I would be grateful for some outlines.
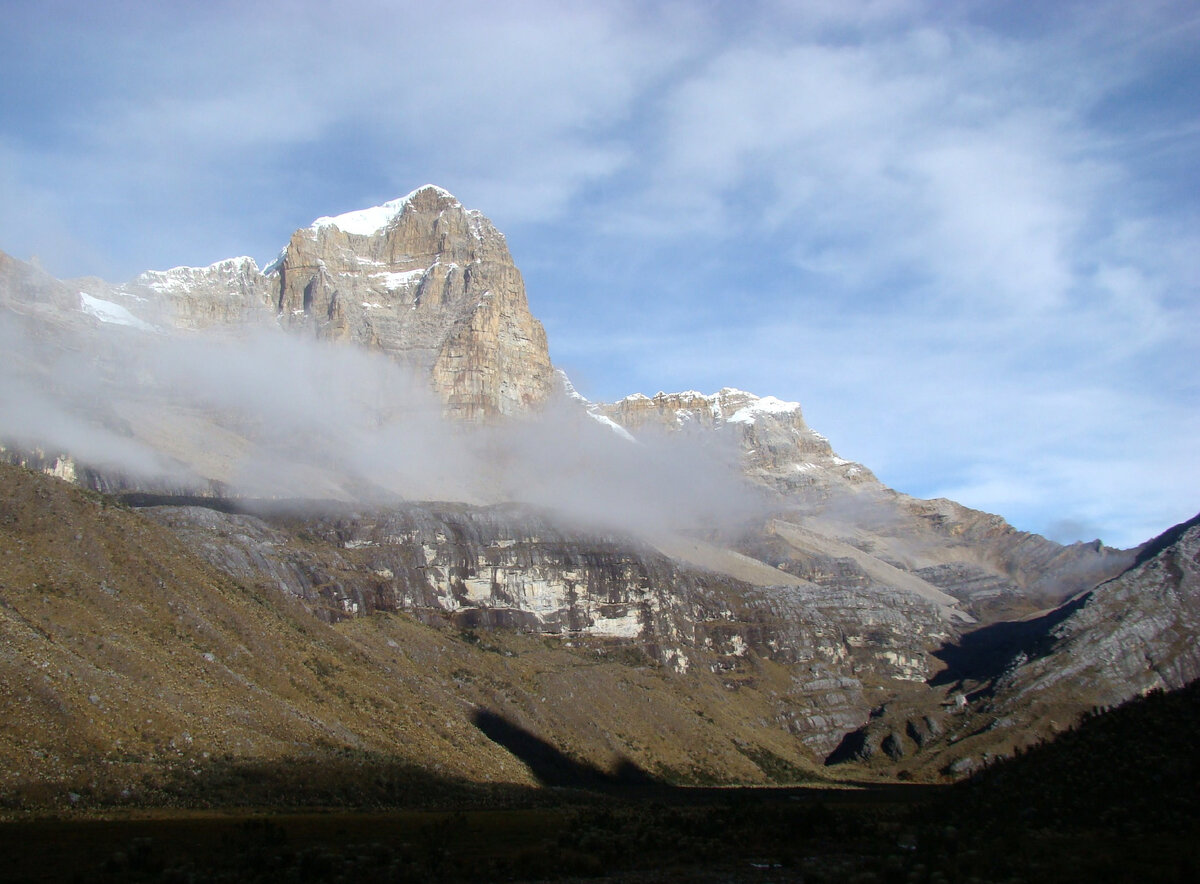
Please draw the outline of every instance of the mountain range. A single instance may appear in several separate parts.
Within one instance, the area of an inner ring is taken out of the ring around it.
[[[0,252],[0,341],[9,357],[0,382],[0,541],[2,803],[134,801],[191,775],[212,783],[240,764],[364,754],[473,782],[548,783],[556,777],[497,734],[519,733],[548,745],[579,770],[681,783],[804,782],[846,777],[951,780],[1069,727],[1084,713],[1200,677],[1200,527],[1192,520],[1133,550],[1055,543],[948,500],[919,500],[889,488],[806,424],[799,404],[737,390],[635,394],[612,404],[587,402],[555,366],[502,233],[443,189],[429,185],[376,208],[320,219],[298,231],[265,269],[248,257],[145,273],[120,286],[92,278],[62,281]]]

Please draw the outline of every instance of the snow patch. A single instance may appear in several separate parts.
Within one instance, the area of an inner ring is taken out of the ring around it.
[[[637,441],[627,430],[606,416],[594,412],[589,409],[586,414],[601,424],[607,427],[627,441],[632,442]]]
[[[750,424],[755,423],[760,416],[775,414],[791,414],[799,411],[800,407],[799,403],[780,400],[772,396],[768,396],[757,400],[735,412],[732,416],[726,420],[730,423],[743,423]]]
[[[239,279],[259,273],[258,264],[247,255],[221,260],[205,267],[178,266],[164,271],[147,271],[139,275],[134,282],[162,294],[185,293],[201,283],[217,278],[228,281]]]
[[[278,253],[272,262],[267,265],[261,272],[265,275],[270,275],[279,273],[286,258],[287,254],[287,248],[285,245]]]
[[[598,407],[579,393],[565,372],[560,369],[555,369],[555,374],[564,393],[568,398],[583,405],[589,417],[611,430],[627,441],[637,443],[636,439],[623,427],[598,411]],[[642,400],[647,398],[641,395]]]
[[[427,190],[433,190],[439,195],[451,201],[455,207],[461,207],[456,198],[446,190],[431,184],[427,184],[398,199],[389,201],[381,205],[333,216],[323,216],[315,220],[309,229],[317,232],[326,227],[335,227],[348,234],[363,236],[371,236],[388,227],[404,210],[417,194]]]
[[[403,272],[384,272],[371,274],[373,278],[382,280],[388,291],[394,291],[400,289],[407,289],[417,282],[428,272],[424,269],[419,269]]]
[[[133,315],[127,308],[115,303],[98,298],[84,292],[79,292],[81,311],[92,316],[102,322],[130,327],[145,331],[155,331],[155,327]]]

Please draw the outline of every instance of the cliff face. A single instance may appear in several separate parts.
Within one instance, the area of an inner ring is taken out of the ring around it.
[[[798,403],[781,401],[773,397],[761,397],[731,388],[725,388],[714,394],[705,395],[695,391],[676,393],[659,393],[651,398],[637,393],[615,403],[592,406],[596,412],[631,432],[717,432],[731,436],[739,447],[744,472],[750,479],[784,495],[803,491],[811,496],[821,496],[835,486],[878,486],[877,480],[864,466],[838,457],[825,437],[807,426]]]
[[[231,258],[206,267],[182,267],[143,273],[126,285],[114,286],[94,278],[62,283],[4,255],[0,272],[6,292],[26,310],[35,308],[77,321],[81,312],[103,323],[146,331],[215,330],[231,333],[267,326],[380,351],[429,383],[451,418],[475,420],[523,414],[539,407],[551,392],[553,375],[544,328],[530,313],[522,278],[499,231],[480,212],[464,208],[451,194],[432,185],[382,206],[322,219],[294,233],[274,264],[262,271],[249,257]]]
[[[933,680],[930,691],[911,694],[888,707],[844,741],[840,759],[900,761],[913,771],[963,774],[978,768],[990,757],[1003,756],[1059,733],[1092,709],[1114,706],[1153,690],[1177,690],[1200,677],[1200,655],[1195,638],[1200,629],[1200,520],[1199,516],[1146,545],[1137,562],[1122,573],[1041,616],[994,624],[969,634],[938,652],[947,668]]]
[[[543,402],[550,393],[552,374],[544,328],[530,314],[522,280],[502,236],[480,212],[467,210],[448,192],[429,185],[379,209],[320,219],[309,228],[296,231],[269,276],[276,280],[278,318],[284,327],[378,349],[430,379],[452,416],[471,419],[523,413]]]
[[[715,677],[722,691],[737,692],[781,678],[765,728],[796,737],[819,758],[833,748],[843,733],[864,721],[871,706],[868,689],[890,681],[919,682],[932,673],[930,651],[955,632],[937,604],[913,593],[852,586],[819,586],[778,573],[755,582],[690,564],[627,536],[568,529],[549,514],[519,505],[476,507],[451,504],[410,504],[377,511],[358,509],[319,513],[279,508],[232,514],[195,506],[152,506],[141,512],[168,528],[210,563],[241,582],[270,586],[303,601],[321,619],[336,622],[375,613],[407,612],[430,624],[450,622],[460,629],[513,631],[580,642],[596,641],[672,672],[693,689]]]

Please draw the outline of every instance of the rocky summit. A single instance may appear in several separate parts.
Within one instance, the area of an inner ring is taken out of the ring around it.
[[[454,418],[481,419],[525,413],[543,403],[554,386],[544,328],[530,313],[522,279],[502,235],[480,212],[466,209],[447,191],[429,184],[382,206],[319,219],[294,233],[273,264],[261,271],[251,257],[230,258],[202,268],[182,267],[143,273],[127,284],[114,286],[96,279],[79,280],[76,292],[60,290],[38,302],[43,307],[52,302],[61,315],[79,311],[99,322],[144,330],[242,330],[264,325],[380,351],[426,380]],[[30,303],[29,291],[49,292],[56,284],[36,270],[4,256],[5,298]]]
[[[11,805],[196,800],[187,776],[217,789],[246,766],[343,763],[396,765],[471,783],[791,783],[863,778],[953,779],[1070,726],[1082,713],[1197,678],[1197,528],[1190,523],[1134,551],[1055,543],[948,500],[919,500],[889,488],[806,424],[800,404],[729,388],[587,402],[554,367],[504,238],[485,217],[434,186],[372,208],[319,219],[297,231],[265,270],[248,257],[142,274],[128,283],[54,279],[37,267],[0,254],[0,338],[9,356],[0,391],[0,629],[3,635],[0,801]],[[372,774],[362,788],[386,804],[385,777]]]
[[[466,209],[445,190],[429,185],[384,206],[316,220],[311,227],[296,231],[268,275],[278,278],[276,307],[281,324],[290,329],[310,329],[320,336],[378,349],[430,376],[433,385],[455,417],[472,418],[519,414],[546,401],[552,378],[545,331],[529,312],[524,285],[502,235],[480,212]]]

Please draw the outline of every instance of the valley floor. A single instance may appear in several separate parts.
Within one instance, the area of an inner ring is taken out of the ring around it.
[[[894,785],[849,789],[675,789],[654,786],[595,791],[542,789],[491,795],[507,807],[357,812],[345,809],[111,810],[8,819],[0,823],[0,880],[25,882],[210,881],[439,881],[836,882],[1190,881],[1200,863],[1199,828],[1161,833],[1122,832],[1109,828],[1054,830],[1005,821],[983,825],[970,802],[956,801],[954,788]]]

